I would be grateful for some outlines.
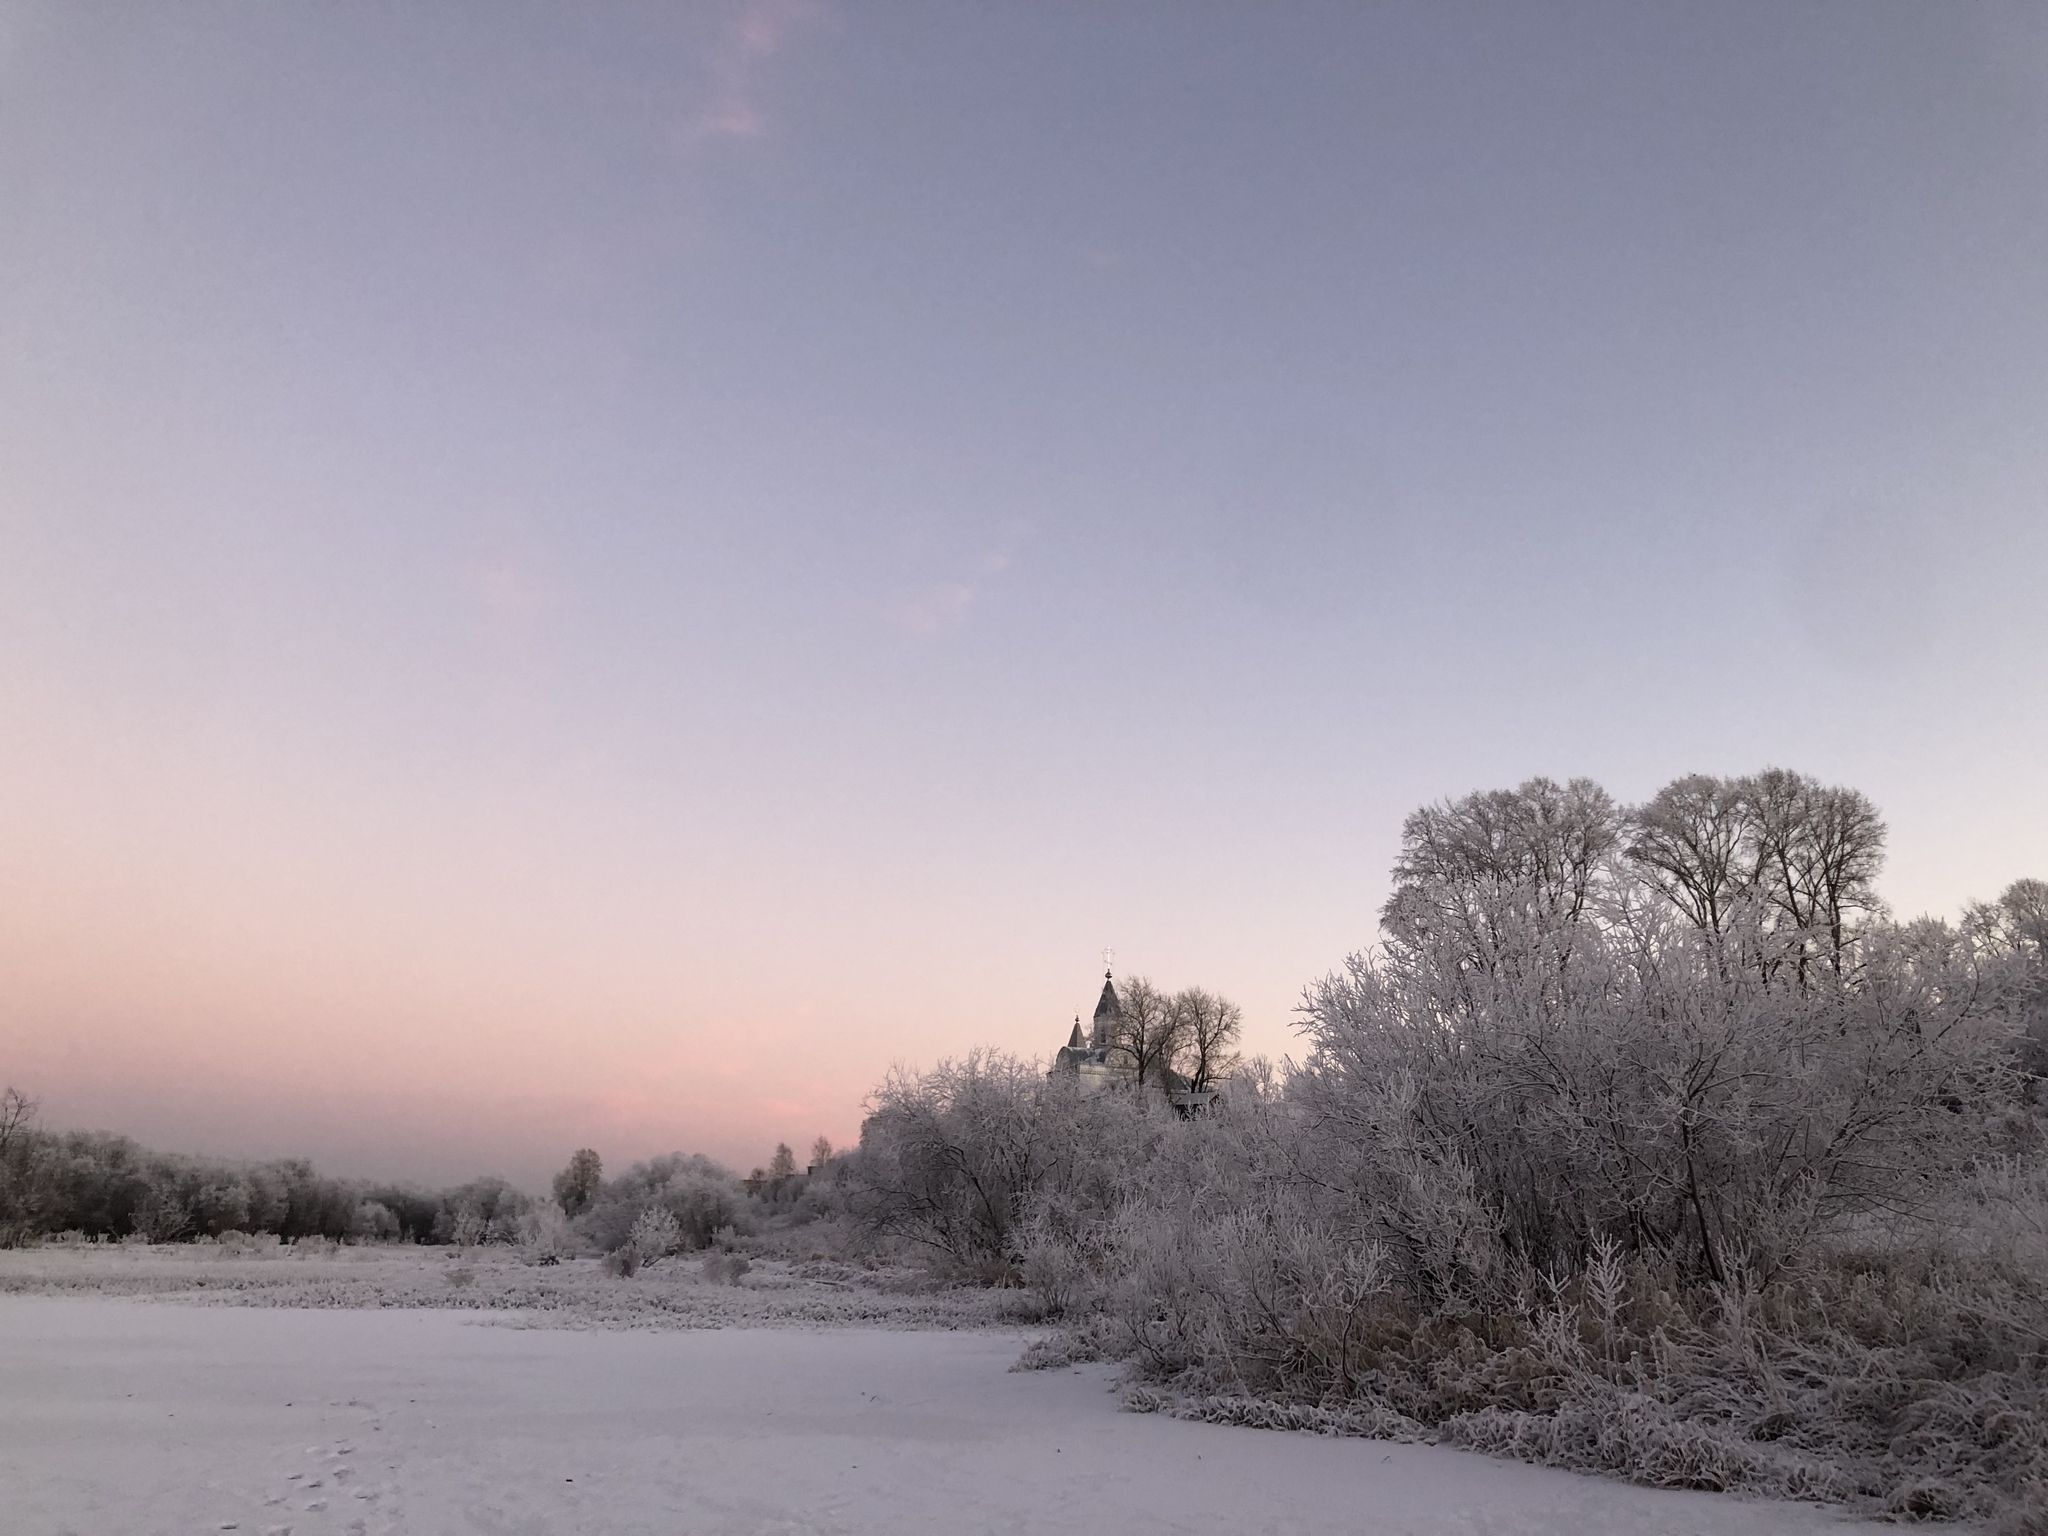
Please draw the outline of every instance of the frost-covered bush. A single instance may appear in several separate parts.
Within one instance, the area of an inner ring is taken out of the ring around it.
[[[538,1202],[521,1219],[518,1243],[523,1258],[532,1263],[557,1262],[578,1252],[582,1245],[559,1205],[553,1202]]]
[[[1014,1231],[1025,1274],[1070,1315],[1075,1340],[1129,1358],[1155,1403],[1250,1423],[1268,1411],[1331,1416],[1665,1484],[1867,1499],[1903,1515],[1996,1515],[2048,1508],[2048,1180],[2016,1056],[2031,988],[2025,950],[1984,923],[1886,922],[1870,888],[1883,831],[1862,798],[1786,774],[1682,782],[1643,810],[1623,813],[1592,785],[1534,783],[1423,812],[1409,822],[1378,949],[1308,990],[1302,1013],[1308,1058],[1281,1080],[1246,1071],[1219,1112],[1192,1123],[1129,1124],[1110,1199],[1027,1198]]]
[[[500,1177],[483,1177],[447,1192],[441,1197],[439,1210],[431,1230],[432,1240],[466,1247],[489,1243],[509,1244],[518,1242],[522,1221],[535,1202]]]
[[[700,1269],[704,1279],[714,1284],[737,1285],[752,1268],[751,1260],[745,1255],[737,1252],[719,1251],[707,1255],[701,1262]]]
[[[603,1184],[586,1210],[573,1223],[575,1230],[605,1253],[615,1251],[630,1241],[635,1223],[651,1207],[665,1211],[676,1223],[681,1251],[708,1247],[719,1228],[745,1226],[749,1221],[746,1198],[738,1178],[728,1169],[703,1155],[674,1153],[635,1165],[617,1178]]]
[[[1000,1052],[976,1051],[960,1061],[944,1061],[925,1075],[897,1070],[871,1097],[858,1152],[840,1159],[846,1209],[872,1230],[900,1238],[953,1271],[990,1280],[1012,1278],[1022,1247],[1039,1236],[1072,1224],[1074,1213],[1104,1209],[1118,1165],[1143,1145],[1162,1114],[1147,1113],[1159,1106],[1116,1095],[1084,1096],[1071,1076],[1048,1077],[1042,1066]]]
[[[638,1256],[642,1265],[648,1265],[679,1250],[683,1241],[681,1228],[672,1212],[662,1206],[650,1205],[639,1214],[630,1231],[627,1244]]]

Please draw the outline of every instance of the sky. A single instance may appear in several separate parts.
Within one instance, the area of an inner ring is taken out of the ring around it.
[[[878,1080],[981,1045],[1045,1055],[1092,1005],[1103,967],[1235,997],[1255,1052],[1287,1055],[1301,988],[1371,942],[1403,816],[1424,803],[1542,775],[1589,775],[1629,801],[1682,774],[1789,766],[1869,793],[1892,828],[1884,892],[1900,914],[1950,914],[2048,863],[2048,10],[2032,4],[700,4],[29,4],[0,2],[0,1077],[40,1098],[49,1124],[120,1129],[153,1146],[437,1182],[497,1171],[535,1188],[585,1144],[614,1166],[679,1147],[752,1167],[779,1141],[852,1140]]]

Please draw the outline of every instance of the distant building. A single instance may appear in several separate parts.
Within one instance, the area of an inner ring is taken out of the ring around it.
[[[1049,1076],[1064,1072],[1076,1075],[1084,1095],[1109,1089],[1136,1091],[1139,1082],[1136,1056],[1123,1045],[1123,1009],[1110,972],[1105,971],[1104,985],[1094,1011],[1091,1027],[1085,1035],[1077,1015],[1068,1042],[1057,1052]],[[1177,1112],[1186,1117],[1212,1107],[1223,1095],[1219,1083],[1197,1089],[1189,1078],[1162,1063],[1153,1069],[1154,1080],[1145,1084],[1146,1090],[1159,1093]]]

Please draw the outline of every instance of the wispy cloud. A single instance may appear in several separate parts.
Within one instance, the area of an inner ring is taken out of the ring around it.
[[[1012,558],[1011,549],[1006,546],[991,551],[976,562],[968,577],[941,582],[916,594],[894,610],[893,616],[898,627],[913,635],[930,636],[965,624],[987,580],[1008,568]]]
[[[977,595],[975,586],[962,582],[946,582],[919,594],[897,609],[896,618],[899,625],[912,634],[930,636],[965,622]]]
[[[764,65],[781,49],[790,31],[818,8],[805,0],[747,0],[733,15],[711,58],[709,88],[704,106],[689,124],[685,136],[693,145],[720,139],[748,139],[760,136],[767,128],[761,98]]]

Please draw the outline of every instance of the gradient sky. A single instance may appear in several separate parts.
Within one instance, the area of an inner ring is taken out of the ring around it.
[[[1893,828],[1885,890],[1899,911],[1949,913],[2048,863],[2048,7],[1913,4],[519,5],[476,3],[0,5],[0,1077],[40,1095],[51,1123],[121,1128],[154,1145],[439,1180],[495,1169],[535,1187],[583,1143],[613,1164],[677,1146],[760,1164],[776,1140],[850,1139],[883,1071],[987,1043],[1040,1054],[1092,1003],[1102,963],[1238,997],[1256,1050],[1285,1053],[1299,989],[1371,939],[1402,815],[1425,801],[1542,774],[1589,774],[1631,799],[1682,773],[1788,765],[1866,790]]]

